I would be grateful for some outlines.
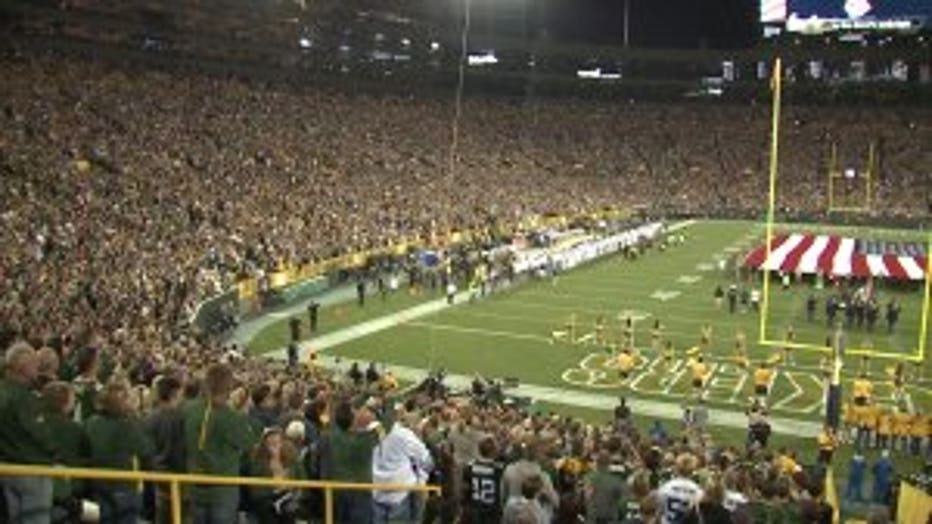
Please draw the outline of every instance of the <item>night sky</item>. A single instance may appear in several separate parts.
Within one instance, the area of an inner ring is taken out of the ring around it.
[[[659,48],[741,48],[751,46],[760,32],[758,21],[759,0],[628,0],[630,4],[629,37],[631,46]],[[624,0],[470,0],[472,4],[472,35],[480,38],[485,35],[504,35],[531,38],[543,38],[557,42],[573,42],[606,45],[620,45],[622,41]],[[451,19],[459,16],[461,0],[428,0],[429,6],[425,8],[436,17]]]

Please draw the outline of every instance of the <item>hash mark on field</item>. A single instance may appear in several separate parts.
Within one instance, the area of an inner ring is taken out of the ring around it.
[[[669,395],[674,385],[676,385],[686,371],[686,366],[679,366],[679,369],[673,374],[673,376],[666,380],[667,384],[662,391],[663,394]],[[662,385],[665,380],[661,379],[660,384]],[[679,360],[676,364],[680,364]],[[678,367],[675,364],[674,368]]]
[[[798,382],[794,379],[792,373],[787,371],[783,373],[791,384],[794,387],[795,391],[783,399],[782,399],[773,405],[773,409],[785,409],[784,406],[790,402],[801,396],[803,393],[803,389],[799,386]]]
[[[493,336],[517,339],[522,340],[528,340],[546,342],[550,342],[551,338],[538,335],[526,334],[503,331],[490,330],[481,328],[474,328],[444,324],[418,321],[410,321],[403,325],[448,331],[476,334],[487,336]]]
[[[735,246],[729,246],[725,248],[722,250],[726,253],[732,254],[737,253],[742,250],[740,249],[742,248]]]
[[[690,285],[700,281],[702,277],[693,275],[682,275],[677,278],[677,283],[680,283]]]
[[[679,291],[675,291],[655,290],[649,297],[665,302],[674,298],[678,297],[681,293]]]
[[[640,373],[630,381],[629,388],[635,391],[639,391],[638,384],[647,376],[654,372],[656,366],[661,360],[660,358],[656,358],[647,365],[645,370]]]
[[[824,400],[824,386],[823,382],[820,378],[813,374],[809,374],[810,379],[817,384],[821,392],[819,400],[809,405],[802,408],[803,412],[811,412],[815,411],[819,409],[823,406]]]
[[[700,263],[696,265],[696,270],[699,271],[707,272],[715,270],[714,269],[714,265],[709,263]]]
[[[743,389],[748,377],[748,373],[742,373],[739,375],[739,379],[735,388],[729,398],[729,403],[735,403],[737,399],[738,395],[740,395]]]

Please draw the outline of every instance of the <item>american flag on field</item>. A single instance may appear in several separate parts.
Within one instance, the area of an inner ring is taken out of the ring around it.
[[[772,240],[770,257],[766,257],[766,246],[760,246],[747,254],[744,264],[755,269],[762,268],[774,271],[789,272],[805,274],[820,273],[833,276],[878,277],[902,280],[923,280],[926,272],[927,254],[923,245],[913,242],[870,241],[831,235],[818,235],[802,233],[776,234]]]

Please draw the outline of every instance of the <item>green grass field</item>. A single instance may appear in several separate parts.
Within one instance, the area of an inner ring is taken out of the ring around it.
[[[734,270],[719,271],[717,261],[737,257],[761,242],[762,226],[750,222],[700,222],[685,229],[686,243],[661,252],[656,249],[635,261],[611,257],[561,275],[558,279],[528,282],[474,303],[464,303],[331,348],[326,352],[353,358],[424,368],[442,367],[454,373],[518,378],[522,383],[610,393],[626,391],[629,396],[680,401],[692,392],[685,350],[698,343],[702,324],[713,326],[711,349],[705,356],[714,365],[708,393],[711,404],[741,410],[753,392],[747,371],[734,365],[733,350],[736,331],[746,333],[752,363],[769,358],[779,349],[757,345],[759,315],[749,310],[730,314],[726,306],[716,307],[712,293],[717,284],[726,287],[737,278]],[[795,365],[779,368],[768,403],[775,412],[796,418],[817,419],[821,416],[822,381],[818,367],[822,353],[798,348]],[[609,320],[608,337],[620,341],[623,319],[630,316],[636,320],[635,340],[644,357],[632,378],[621,380],[607,351],[595,345],[554,341],[550,335],[575,315],[577,339],[593,331],[595,319],[602,314]],[[772,285],[768,338],[782,339],[786,325],[794,324],[798,341],[821,345],[827,333],[821,299],[815,323],[805,321],[805,298],[811,292],[817,293],[810,282],[798,282],[788,291]],[[902,321],[890,336],[881,322],[872,337],[874,348],[906,356],[914,353],[918,339],[922,297],[920,285],[902,288],[880,284],[878,292],[882,303],[895,294],[903,307]],[[371,298],[364,309],[351,303],[323,309],[321,330],[330,331],[409,307],[434,296],[399,294],[384,302]],[[259,333],[250,346],[255,353],[282,348],[288,333],[285,319]],[[651,350],[650,329],[655,318],[660,319],[677,352],[677,359],[669,364]],[[890,385],[884,369],[896,360],[873,358],[869,364],[881,402],[889,397]],[[914,381],[909,390],[911,403],[926,412],[932,407],[931,391]],[[849,381],[862,366],[859,358],[849,357],[844,373]],[[861,344],[868,334],[864,330],[848,333],[849,344]],[[932,376],[927,362],[921,374]],[[914,377],[920,369],[910,364],[909,369]],[[753,285],[760,286],[759,277],[751,277]]]

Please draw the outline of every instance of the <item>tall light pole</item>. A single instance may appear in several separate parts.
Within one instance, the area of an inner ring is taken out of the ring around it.
[[[624,0],[623,19],[623,42],[624,48],[629,48],[629,24],[630,4],[630,0]]]
[[[463,0],[462,6],[464,11],[461,31],[460,52],[460,58],[458,68],[458,73],[457,86],[455,96],[454,116],[451,125],[451,140],[448,158],[448,175],[451,180],[455,179],[459,133],[459,123],[462,111],[462,96],[464,87],[466,63],[468,59],[468,37],[470,28],[471,0]]]

